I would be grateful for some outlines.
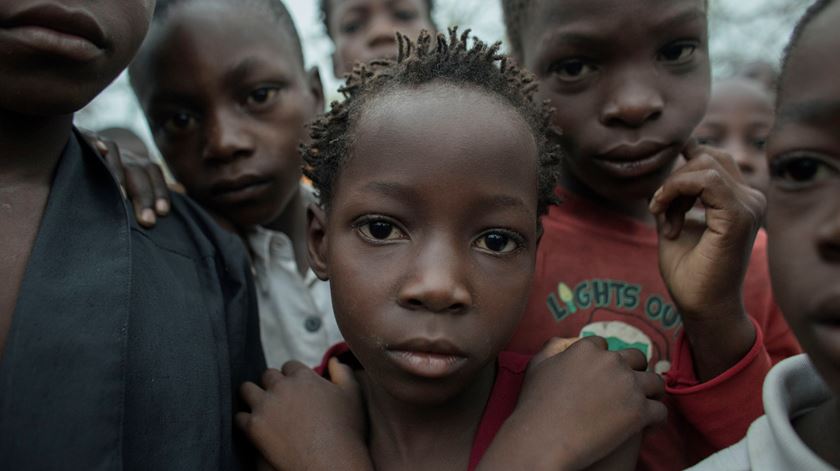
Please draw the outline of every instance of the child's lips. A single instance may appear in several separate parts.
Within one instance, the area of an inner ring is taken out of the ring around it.
[[[461,368],[466,361],[466,357],[451,355],[446,355],[424,352],[393,350],[387,350],[388,355],[399,367],[410,374],[430,379],[441,378],[451,375]]]
[[[28,48],[82,62],[88,62],[101,56],[107,47],[106,37],[102,29],[93,17],[82,11],[68,10],[58,6],[48,5],[21,12],[15,15],[10,19],[0,22],[4,35],[13,42]]]
[[[646,141],[638,144],[616,146],[600,154],[593,158],[594,163],[603,169],[620,178],[634,178],[646,175],[660,170],[673,160],[676,154],[672,152],[672,146],[662,143]]]
[[[214,198],[221,202],[229,204],[235,204],[250,200],[256,197],[269,187],[271,183],[270,179],[257,176],[245,176],[233,179],[224,180],[217,182],[211,186],[210,190]]]
[[[442,340],[414,339],[387,348],[386,352],[390,359],[399,367],[410,374],[427,378],[441,378],[451,375],[461,368],[466,362],[467,356],[452,343]]]

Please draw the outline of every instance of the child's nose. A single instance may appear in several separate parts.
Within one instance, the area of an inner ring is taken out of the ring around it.
[[[380,14],[374,16],[371,20],[371,24],[367,36],[367,44],[370,49],[393,46],[396,47],[396,40],[395,35],[397,30],[395,25],[390,19],[387,14]]]
[[[221,161],[228,161],[251,156],[255,149],[254,139],[240,120],[230,112],[217,112],[208,119],[206,134],[206,142],[204,155],[205,159]]]
[[[626,80],[614,92],[604,107],[601,114],[601,122],[606,126],[622,126],[634,128],[640,127],[648,122],[658,119],[662,114],[664,107],[664,101],[660,93],[642,80]]]
[[[472,298],[465,279],[464,269],[459,261],[459,256],[454,251],[441,247],[431,248],[417,249],[423,255],[416,259],[408,268],[410,272],[400,288],[398,299],[399,305],[412,310],[425,310],[435,313],[462,313],[472,305]]]

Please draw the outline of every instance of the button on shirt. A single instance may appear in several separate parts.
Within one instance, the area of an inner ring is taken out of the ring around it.
[[[259,307],[261,337],[268,367],[279,368],[288,360],[298,360],[309,366],[317,366],[328,348],[342,340],[333,313],[330,294],[329,283],[319,280],[310,268],[303,277],[298,270],[291,241],[286,234],[257,226],[246,238],[252,254]]]

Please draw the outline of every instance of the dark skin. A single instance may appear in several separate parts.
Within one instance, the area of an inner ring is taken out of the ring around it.
[[[750,186],[762,192],[766,191],[769,179],[765,153],[766,140],[774,120],[774,105],[772,96],[757,82],[742,78],[734,78],[718,82],[713,86],[711,98],[706,116],[693,133],[699,143],[723,150],[733,157],[742,175]]]
[[[399,32],[411,38],[417,37],[422,30],[435,31],[430,15],[425,0],[330,0],[330,14],[327,22],[329,26],[328,32],[335,46],[333,57],[334,71],[336,77],[342,77],[351,71],[355,63],[384,58],[395,58],[397,53],[395,33]]]
[[[707,23],[704,0],[677,0],[635,1],[539,0],[528,13],[522,39],[524,52],[518,61],[538,76],[540,97],[549,100],[559,112],[554,114],[554,124],[563,131],[563,143],[567,151],[559,185],[600,205],[660,228],[660,269],[682,317],[695,362],[695,371],[701,382],[713,378],[739,361],[755,341],[755,331],[743,308],[741,288],[753,240],[763,212],[764,198],[745,187],[731,158],[715,150],[686,144],[704,114],[709,94],[710,71],[707,50]],[[706,207],[706,226],[684,225],[685,213],[698,198]],[[682,152],[690,162],[672,174],[673,163]],[[701,299],[698,293],[713,297]]]
[[[368,458],[376,469],[466,469],[474,436],[494,381],[496,357],[514,330],[526,302],[535,260],[537,237],[536,146],[529,127],[509,106],[479,91],[434,83],[386,94],[369,103],[356,122],[353,154],[343,165],[329,209],[310,208],[310,254],[316,274],[330,281],[339,328],[364,368],[355,373],[356,387],[349,370],[330,364],[333,385],[299,365],[287,364],[282,372],[267,372],[266,390],[246,383],[242,393],[254,412],[238,415],[239,423],[276,469],[299,469],[304,461],[314,469],[329,469],[335,462],[314,463],[310,436],[296,432],[315,422],[320,440],[337,444],[356,464]],[[589,339],[568,349],[571,353],[532,370],[521,399],[517,423],[535,427],[546,441],[561,434],[565,445],[548,447],[556,453],[533,453],[533,443],[523,443],[519,427],[508,428],[500,445],[494,444],[486,469],[504,469],[511,461],[538,469],[579,468],[596,462],[652,422],[665,419],[665,407],[650,398],[662,393],[662,383],[655,374],[643,372],[646,360],[638,351],[607,352],[603,339]],[[608,409],[612,414],[592,436],[562,433]],[[321,399],[316,410],[289,406],[300,401],[302,392]],[[560,378],[585,377],[573,386],[558,388]],[[545,414],[547,396],[564,405]],[[632,453],[621,461],[632,468],[636,455]],[[558,416],[570,427],[557,433]],[[352,416],[361,408],[366,416]]]
[[[840,437],[840,325],[837,290],[840,279],[840,225],[840,138],[837,133],[840,122],[840,90],[834,78],[840,68],[835,52],[840,45],[840,34],[835,27],[840,19],[840,5],[835,3],[824,10],[806,29],[790,58],[778,102],[778,120],[768,142],[768,158],[771,168],[771,180],[768,192],[769,208],[767,220],[768,250],[773,288],[778,302],[798,340],[831,390],[833,397],[794,421],[796,431],[809,448],[834,467],[840,467],[840,450],[836,447]]]
[[[292,241],[298,266],[302,273],[308,269],[306,254],[306,207],[311,197],[299,187],[301,161],[297,148],[306,135],[305,125],[323,108],[323,95],[317,69],[306,71],[297,56],[289,33],[259,7],[243,8],[234,2],[189,2],[174,8],[164,22],[155,25],[137,61],[132,67],[133,83],[158,145],[176,179],[202,206],[240,230],[259,225],[287,234]]]
[[[72,129],[72,113],[93,99],[128,63],[145,35],[154,2],[150,0],[133,0],[124,2],[67,0],[50,2],[22,0],[0,4],[0,48],[5,52],[0,59],[0,80],[4,85],[0,98],[0,186],[0,215],[5,223],[0,225],[0,353],[4,349],[19,291],[48,197],[54,170]],[[57,32],[50,16],[54,16],[64,25],[62,33]],[[33,11],[37,7],[52,8],[51,15]]]

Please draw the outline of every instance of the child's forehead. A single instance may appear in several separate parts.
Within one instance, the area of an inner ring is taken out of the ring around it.
[[[291,32],[287,31],[280,23],[251,8],[238,7],[225,2],[186,2],[183,7],[172,11],[163,22],[155,25],[146,46],[147,52],[156,55],[165,55],[194,54],[216,56],[219,64],[241,57],[263,55],[269,52],[273,59],[282,58],[284,64],[298,63],[295,42]]]
[[[682,25],[694,21],[707,21],[705,0],[536,0],[527,13],[522,34],[526,37],[537,38],[549,31],[561,29],[574,29],[586,34],[595,33],[602,35],[616,34],[620,37],[631,28],[647,31],[651,36],[666,28],[678,28]]]

